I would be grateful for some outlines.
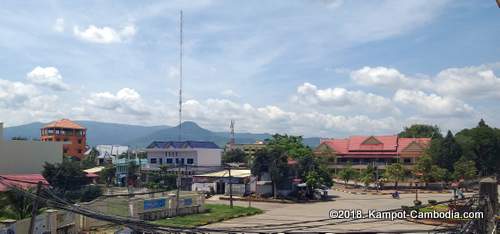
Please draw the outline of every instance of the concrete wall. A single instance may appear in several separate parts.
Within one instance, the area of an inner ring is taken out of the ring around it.
[[[59,163],[62,161],[63,149],[63,142],[50,142],[28,141],[13,141],[9,140],[1,141],[0,139],[0,174],[34,174],[41,173],[44,162],[55,163]]]
[[[201,166],[220,166],[221,164],[221,160],[222,150],[220,149],[199,149],[198,154],[198,165]]]

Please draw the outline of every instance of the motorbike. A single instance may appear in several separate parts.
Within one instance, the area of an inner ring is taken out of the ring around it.
[[[392,193],[392,198],[397,199],[399,199],[400,198],[399,193],[400,192],[395,191],[397,192]]]

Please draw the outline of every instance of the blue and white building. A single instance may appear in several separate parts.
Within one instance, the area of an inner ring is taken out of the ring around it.
[[[149,169],[158,169],[163,165],[174,167],[181,166],[186,166],[192,168],[208,168],[212,167],[216,168],[221,166],[221,159],[223,150],[219,146],[212,142],[206,141],[153,141],[146,149]]]

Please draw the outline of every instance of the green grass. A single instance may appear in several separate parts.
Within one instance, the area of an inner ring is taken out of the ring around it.
[[[440,205],[430,206],[422,208],[419,209],[420,212],[431,212],[435,211],[440,212],[445,212],[449,210],[449,207],[447,205],[439,204]]]
[[[262,213],[261,209],[250,207],[243,207],[235,206],[231,209],[228,205],[214,204],[206,204],[205,207],[207,210],[205,213],[195,214],[169,218],[153,221],[153,223],[166,226],[173,227],[179,227],[190,228],[198,226],[206,225],[212,223],[219,222],[230,219],[240,217],[253,215]]]

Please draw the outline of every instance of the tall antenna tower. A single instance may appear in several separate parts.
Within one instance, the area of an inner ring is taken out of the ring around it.
[[[179,57],[180,61],[179,68],[179,111],[178,140],[181,141],[182,139],[182,125],[181,127],[182,121],[182,86],[183,70],[182,66],[183,54],[183,13],[181,9],[180,14],[180,33],[179,48],[180,46]]]
[[[229,142],[231,146],[235,144],[235,135],[234,128],[235,122],[236,121],[232,120],[230,122],[230,136],[231,134],[230,142]]]

